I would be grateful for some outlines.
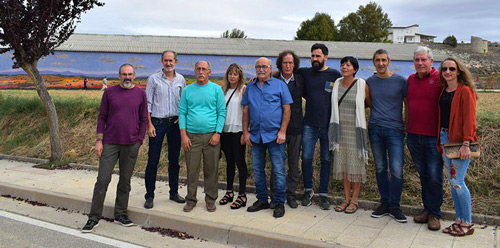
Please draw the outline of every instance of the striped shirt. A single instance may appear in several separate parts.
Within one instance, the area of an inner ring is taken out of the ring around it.
[[[176,72],[174,77],[171,82],[165,75],[162,69],[149,77],[147,83],[146,90],[147,98],[148,112],[151,113],[151,117],[161,118],[165,118],[169,117],[178,116],[178,111],[179,103],[182,91],[186,87],[186,83],[184,77],[180,74]]]

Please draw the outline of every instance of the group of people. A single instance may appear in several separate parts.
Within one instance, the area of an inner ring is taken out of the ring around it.
[[[366,80],[356,77],[359,67],[357,59],[348,55],[340,60],[340,71],[327,67],[328,49],[324,44],[316,43],[311,48],[311,68],[299,68],[300,59],[293,51],[285,50],[277,56],[275,72],[269,58],[261,57],[255,63],[256,76],[246,84],[245,73],[240,65],[233,63],[227,69],[222,87],[210,81],[211,65],[208,61],[197,61],[194,70],[196,82],[187,86],[184,77],[175,70],[178,59],[176,51],[166,50],[162,55],[163,69],[149,77],[145,92],[133,86],[135,74],[133,65],[123,64],[119,71],[120,84],[104,90],[99,114],[95,150],[99,158],[99,170],[88,221],[81,231],[90,232],[97,226],[102,214],[103,202],[115,163],[119,159],[120,175],[115,206],[115,221],[125,226],[134,225],[126,214],[130,189],[130,180],[139,148],[147,133],[149,137],[148,161],[145,176],[146,193],[144,207],[148,209],[153,208],[158,164],[164,137],[167,136],[168,160],[169,199],[184,205],[183,211],[190,212],[196,207],[199,172],[203,166],[205,200],[207,212],[215,212],[218,195],[218,169],[221,149],[227,159],[227,191],[219,201],[220,205],[230,204],[230,209],[238,209],[247,205],[246,186],[248,174],[245,156],[246,145],[251,147],[253,169],[257,199],[246,211],[253,212],[271,208],[276,219],[285,215],[285,203],[292,208],[311,205],[313,194],[313,160],[316,144],[319,139],[320,164],[318,196],[320,209],[329,210],[331,204],[327,196],[330,176],[343,181],[344,199],[334,210],[351,214],[357,211],[361,183],[365,182],[369,139],[376,168],[376,177],[381,200],[380,205],[370,216],[377,218],[389,215],[402,224],[408,220],[399,208],[403,188],[404,142],[406,133],[408,147],[420,177],[424,210],[413,219],[418,223],[427,223],[430,230],[440,230],[441,207],[443,198],[443,164],[447,172],[456,211],[456,222],[442,231],[456,237],[473,234],[470,193],[463,181],[470,161],[470,142],[477,141],[475,114],[476,92],[470,73],[461,62],[453,58],[445,58],[438,70],[433,67],[433,52],[427,47],[418,47],[414,52],[415,73],[407,79],[389,70],[391,59],[387,50],[379,49],[373,55],[373,64],[377,72]],[[179,174],[179,158],[181,146],[184,150],[187,173],[187,194],[185,198],[178,194]],[[448,159],[443,152],[443,143],[462,142],[458,159]],[[296,192],[299,181],[299,161],[301,150],[304,191],[300,200]],[[266,152],[272,164],[269,193],[266,180]],[[237,197],[233,186],[237,167],[239,176],[239,185]],[[371,111],[368,123],[364,110],[369,107]],[[306,100],[304,113],[302,99]]]

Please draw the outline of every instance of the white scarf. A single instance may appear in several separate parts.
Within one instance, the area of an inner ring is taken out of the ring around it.
[[[366,164],[368,163],[368,156],[367,133],[365,110],[365,87],[366,83],[363,79],[355,78],[357,81],[355,86],[357,87],[356,104],[356,137],[358,153],[359,157],[363,159]],[[329,149],[333,151],[337,150],[339,147],[339,138],[340,134],[339,125],[339,107],[338,103],[339,99],[338,90],[343,78],[343,77],[336,79],[332,91],[332,101],[331,115],[329,127],[328,131],[329,143]]]

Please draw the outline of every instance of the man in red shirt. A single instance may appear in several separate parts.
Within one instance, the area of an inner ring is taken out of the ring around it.
[[[430,230],[440,230],[441,207],[443,199],[443,163],[441,155],[436,148],[438,117],[438,102],[441,90],[441,86],[439,82],[439,73],[433,66],[433,57],[432,52],[428,47],[420,46],[414,52],[414,63],[416,72],[408,77],[408,88],[407,99],[408,107],[406,132],[407,130],[407,145],[412,157],[412,159],[419,174],[422,188],[422,199],[424,207],[424,211],[420,214],[414,217],[414,221],[418,223],[427,223]]]

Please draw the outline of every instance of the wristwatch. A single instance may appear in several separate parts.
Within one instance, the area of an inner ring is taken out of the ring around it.
[[[103,138],[96,138],[96,142],[101,141],[103,141]]]

